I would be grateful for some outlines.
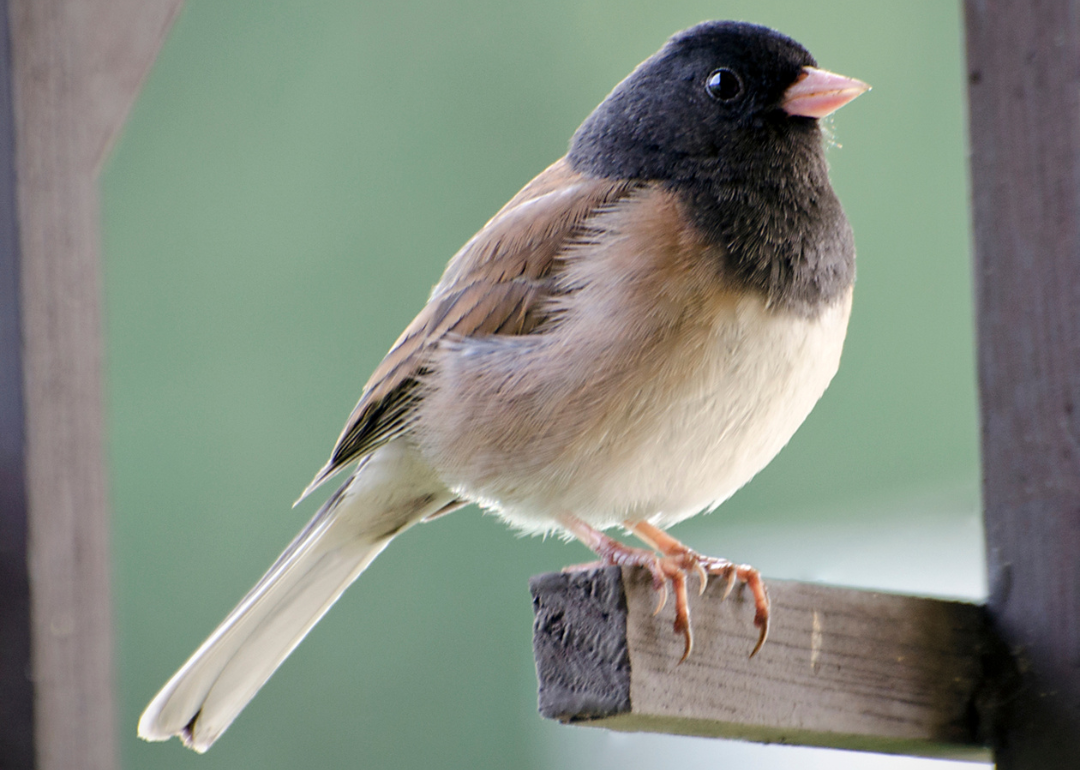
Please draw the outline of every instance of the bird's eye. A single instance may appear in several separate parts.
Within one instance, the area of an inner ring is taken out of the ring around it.
[[[719,68],[712,72],[707,79],[705,86],[710,96],[720,101],[729,102],[741,96],[743,92],[743,82],[739,75],[731,69]]]

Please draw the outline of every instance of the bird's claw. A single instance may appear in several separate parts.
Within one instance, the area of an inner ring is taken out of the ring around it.
[[[685,636],[686,644],[684,654],[680,662],[688,657],[692,646],[689,611],[686,593],[686,574],[692,570],[699,576],[699,595],[705,592],[709,575],[723,577],[724,583],[721,602],[729,596],[737,583],[744,583],[753,594],[755,605],[754,626],[759,629],[759,637],[749,656],[753,657],[760,651],[768,635],[770,607],[767,591],[758,570],[748,565],[737,565],[725,559],[704,556],[694,551],[653,525],[644,522],[628,523],[626,527],[661,554],[651,568],[654,585],[665,586],[657,612],[666,602],[666,579],[671,580],[676,599],[675,631]]]
[[[627,522],[626,527],[656,551],[631,547],[609,537],[574,517],[567,515],[560,518],[562,525],[601,557],[601,564],[619,566],[640,566],[649,570],[658,599],[653,615],[658,615],[667,602],[669,581],[675,598],[674,632],[684,637],[684,651],[679,663],[685,661],[692,651],[693,643],[687,587],[687,576],[692,570],[699,577],[699,595],[705,592],[710,574],[720,576],[725,580],[722,599],[726,599],[738,581],[747,585],[753,594],[756,608],[754,623],[759,630],[759,637],[750,658],[760,650],[767,637],[769,621],[769,599],[759,571],[747,565],[737,565],[725,559],[702,556],[654,526],[644,522]]]

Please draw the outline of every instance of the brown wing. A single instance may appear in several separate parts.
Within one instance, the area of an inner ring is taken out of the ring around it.
[[[544,321],[560,253],[584,232],[588,218],[628,193],[632,185],[626,181],[588,178],[573,171],[562,158],[536,177],[506,204],[451,260],[425,307],[404,331],[368,381],[328,461],[301,496],[301,500],[340,469],[404,432],[416,401],[418,378],[426,373],[430,351],[448,334],[463,336],[516,335],[531,333]]]

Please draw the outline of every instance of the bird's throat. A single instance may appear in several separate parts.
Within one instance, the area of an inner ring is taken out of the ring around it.
[[[812,317],[845,293],[855,279],[855,253],[853,233],[829,181],[820,136],[815,132],[787,145],[772,144],[768,156],[746,151],[737,165],[730,162],[716,165],[709,173],[669,182],[687,206],[690,217],[706,239],[721,247],[727,261],[720,272],[743,287],[764,293],[770,306]]]

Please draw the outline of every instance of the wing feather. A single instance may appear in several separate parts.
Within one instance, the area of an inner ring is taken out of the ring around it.
[[[568,246],[587,236],[588,220],[627,194],[634,186],[627,181],[589,178],[572,170],[563,158],[541,173],[508,202],[451,260],[426,305],[403,332],[368,381],[327,462],[301,496],[300,501],[344,467],[405,432],[419,397],[418,381],[429,372],[430,353],[449,335],[465,337],[530,334],[548,320],[560,257]]]

